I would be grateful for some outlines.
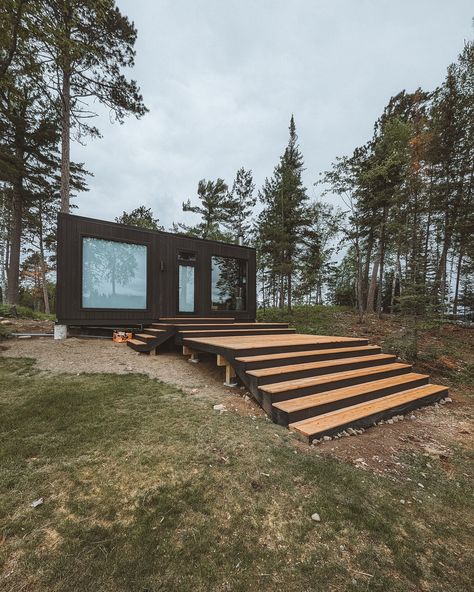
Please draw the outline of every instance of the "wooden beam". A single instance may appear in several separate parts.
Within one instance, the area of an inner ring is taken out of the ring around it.
[[[217,361],[216,359],[217,366],[227,366],[228,364],[227,360],[220,354],[217,354]]]
[[[228,363],[227,363],[225,367],[225,386],[230,386],[232,387],[237,386],[236,376],[235,371],[232,365]]]

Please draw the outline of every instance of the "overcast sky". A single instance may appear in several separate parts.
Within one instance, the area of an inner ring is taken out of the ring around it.
[[[193,221],[193,214],[182,214],[181,201],[195,197],[198,179],[222,177],[230,184],[239,167],[251,168],[258,188],[271,173],[287,142],[289,118],[293,112],[306,167],[305,181],[311,196],[318,195],[313,183],[338,155],[348,154],[371,136],[373,124],[391,96],[404,89],[432,89],[442,82],[448,64],[455,60],[465,40],[472,37],[473,1],[467,0],[118,0],[118,6],[135,24],[138,30],[136,66],[131,76],[139,81],[149,113],[140,120],[130,118],[122,125],[110,124],[107,114],[96,121],[104,137],[73,148],[73,158],[83,162],[95,176],[89,180],[90,191],[77,197],[78,214],[109,220],[142,204],[150,207],[168,229],[172,221]]]

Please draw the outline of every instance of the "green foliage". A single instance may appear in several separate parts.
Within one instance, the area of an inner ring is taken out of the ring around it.
[[[190,198],[182,204],[183,211],[198,214],[201,218],[201,222],[194,226],[189,226],[182,223],[175,225],[175,230],[181,231],[188,235],[206,239],[221,240],[225,239],[225,235],[219,226],[227,220],[229,204],[228,199],[228,187],[222,178],[218,178],[215,182],[210,180],[203,179],[199,181],[197,191],[198,199],[201,205],[192,205]]]
[[[226,212],[224,225],[231,234],[237,243],[240,239],[244,242],[248,240],[251,229],[251,216],[257,200],[254,194],[255,190],[255,186],[253,179],[252,171],[246,171],[243,167],[238,170],[230,192],[227,197]]]
[[[289,142],[274,171],[272,178],[266,180],[259,195],[263,208],[257,220],[257,243],[260,253],[260,265],[263,284],[268,284],[267,292],[272,302],[282,308],[286,305],[291,309],[294,288],[293,278],[298,268],[298,261],[302,246],[301,238],[309,223],[308,198],[302,179],[304,168],[303,158],[297,142],[296,126],[292,115],[289,127]]]
[[[54,315],[50,314],[46,314],[32,309],[28,307],[24,306],[17,305],[13,307],[9,305],[0,304],[0,316],[8,318],[32,319],[37,320],[54,320]]]
[[[55,375],[35,372],[33,361],[1,358],[0,367],[1,444],[0,449],[0,503],[4,539],[0,549],[0,565],[9,567],[8,590],[20,590],[26,581],[36,591],[60,590],[66,592],[97,589],[106,592],[165,590],[175,592],[230,589],[237,592],[273,592],[277,586],[291,592],[328,589],[403,592],[424,587],[434,591],[468,590],[471,581],[469,516],[474,512],[468,466],[472,460],[467,452],[454,451],[447,473],[443,461],[410,454],[389,478],[323,456],[310,449],[303,452],[289,431],[260,417],[252,418],[228,411],[222,415],[211,412],[218,399],[186,396],[175,388],[140,375],[86,374]],[[33,510],[29,504],[40,496],[45,502]],[[317,510],[322,520],[316,525],[309,516]],[[397,501],[403,498],[414,503],[402,505]],[[427,523],[433,536],[427,537]]]
[[[124,211],[121,216],[115,218],[115,222],[122,224],[153,230],[163,230],[163,226],[159,225],[159,219],[155,218],[151,208],[147,208],[144,206],[140,206],[128,213]]]

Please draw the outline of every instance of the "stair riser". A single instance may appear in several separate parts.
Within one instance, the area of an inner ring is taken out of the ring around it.
[[[241,364],[245,371],[251,370],[268,368],[273,367],[278,367],[309,362],[340,359],[359,356],[374,355],[381,353],[381,348],[373,349],[362,350],[355,352],[345,352],[343,351],[324,354],[319,353],[307,356],[303,355],[295,357],[272,360],[260,361],[261,362],[256,361],[241,363]]]
[[[317,393],[355,385],[380,379],[385,378],[402,375],[412,371],[411,367],[395,369],[381,372],[373,375],[368,375],[338,380],[328,384],[317,385],[309,386],[297,389],[285,391],[271,395],[261,391],[264,410],[271,415],[272,404],[278,402],[295,398],[309,394]]]
[[[344,424],[335,428],[317,433],[308,438],[309,442],[315,439],[318,439],[324,436],[333,436],[345,430],[350,427],[355,428],[367,428],[373,426],[374,423],[392,418],[396,415],[404,415],[414,410],[434,403],[448,396],[448,388],[434,395],[430,395],[402,405],[397,406],[385,411],[377,413],[349,423]],[[305,440],[307,438],[302,436]]]
[[[429,383],[429,377],[417,379],[400,385],[395,385],[348,398],[289,413],[272,407],[272,418],[274,422],[286,427],[292,423],[313,417],[339,409],[352,406],[356,404],[374,400],[378,398],[413,388],[419,387]]]
[[[277,374],[271,376],[259,377],[249,376],[250,380],[256,383],[258,387],[268,384],[289,380],[293,380],[315,376],[319,376],[332,373],[354,370],[366,367],[378,366],[393,363],[396,361],[396,357],[376,360],[367,357],[367,359],[356,362],[342,364],[337,366],[325,367],[315,369],[299,370]]]
[[[243,348],[235,351],[235,357],[243,357],[256,355],[275,354],[315,350],[334,349],[339,348],[361,346],[367,345],[367,340],[353,340],[355,341],[337,343],[317,344],[308,344],[308,343],[272,346],[271,342],[264,346],[255,348]]]

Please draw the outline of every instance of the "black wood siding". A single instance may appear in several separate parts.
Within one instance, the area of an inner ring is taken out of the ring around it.
[[[177,255],[179,250],[194,252],[197,256],[195,273],[196,291],[196,310],[193,316],[185,312],[181,316],[215,317],[232,316],[241,320],[254,320],[256,313],[256,255],[252,248],[186,237],[164,232],[147,230],[68,214],[60,214],[58,220],[57,249],[57,321],[64,324],[97,325],[122,325],[145,324],[156,320],[161,317],[178,317],[178,286]],[[148,249],[147,268],[147,310],[111,309],[82,309],[82,237],[91,237],[146,245]],[[211,311],[211,259],[213,255],[239,258],[247,261],[247,311]]]

